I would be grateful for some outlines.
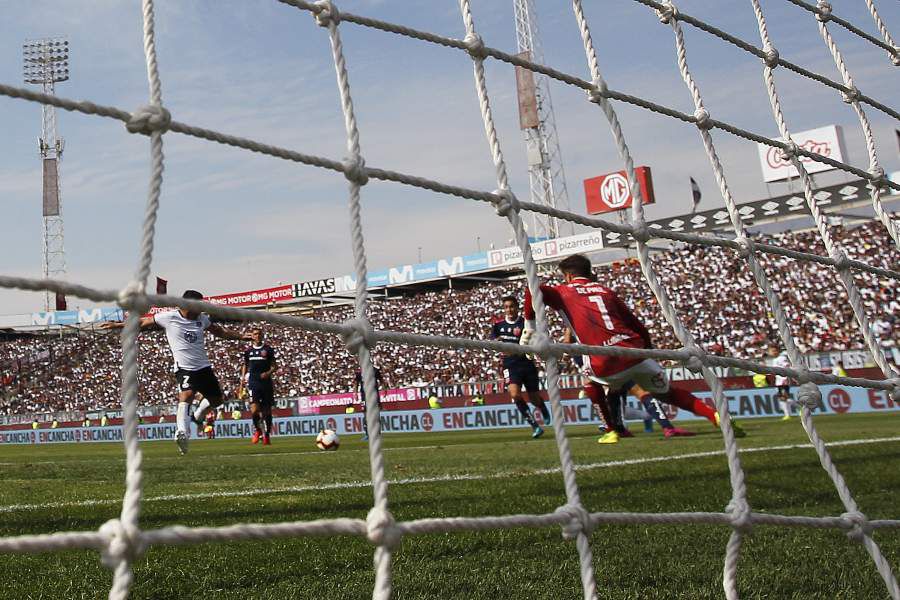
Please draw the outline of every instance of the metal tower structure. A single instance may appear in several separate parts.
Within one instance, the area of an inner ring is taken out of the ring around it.
[[[48,278],[62,278],[66,272],[66,263],[64,247],[64,232],[60,196],[59,173],[59,162],[63,155],[64,141],[57,134],[55,107],[42,103],[42,131],[38,149],[42,160],[43,182],[42,207],[43,225],[42,239],[43,245],[43,277]],[[53,95],[55,84],[69,79],[68,63],[68,41],[62,38],[46,38],[37,40],[26,40],[23,46],[24,78],[25,83],[41,85],[44,94]],[[45,311],[51,308],[50,292],[45,292]]]
[[[529,169],[531,201],[564,210],[570,209],[564,171],[548,79],[545,75],[517,67],[516,74],[519,106],[520,126],[524,133]],[[544,59],[537,23],[534,0],[513,0],[515,13],[518,56],[543,65]],[[561,233],[574,233],[574,226],[569,223],[561,223],[554,217],[533,213],[531,237],[559,237],[561,225],[569,230]]]

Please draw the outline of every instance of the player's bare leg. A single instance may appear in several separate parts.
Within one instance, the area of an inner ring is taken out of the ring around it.
[[[508,383],[508,390],[512,400],[525,421],[532,427],[532,437],[535,438],[539,437],[544,433],[542,428],[536,422],[531,414],[527,404],[522,396],[521,386],[516,383]]]
[[[255,430],[251,440],[251,444],[256,444],[259,442],[260,438],[263,433],[261,423],[260,407],[258,402],[252,402],[250,405],[251,417]]]
[[[550,425],[552,420],[551,415],[546,403],[543,399],[538,391],[534,390],[528,390],[528,396],[529,400],[541,413],[545,425]]]

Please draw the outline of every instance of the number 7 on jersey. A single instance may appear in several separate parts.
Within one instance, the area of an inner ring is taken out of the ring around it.
[[[615,328],[604,301],[603,297],[599,295],[588,296],[589,301],[597,305],[602,317],[604,325],[606,326],[608,330],[613,331]]]

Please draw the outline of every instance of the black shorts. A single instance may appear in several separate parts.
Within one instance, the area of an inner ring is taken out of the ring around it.
[[[539,379],[537,369],[533,363],[529,361],[528,362],[516,363],[504,366],[504,375],[507,385],[512,384],[516,384],[522,386],[529,391],[539,391]]]
[[[250,394],[250,404],[257,403],[264,407],[271,407],[274,403],[274,388],[271,382],[267,384],[260,382],[250,382],[248,386]]]
[[[221,399],[223,395],[219,382],[211,367],[207,367],[199,370],[192,371],[181,369],[176,371],[176,378],[179,391],[183,391],[190,390],[201,394],[208,399]]]
[[[782,386],[777,386],[777,390],[779,395],[782,395],[786,397],[790,395],[790,385],[780,385]]]

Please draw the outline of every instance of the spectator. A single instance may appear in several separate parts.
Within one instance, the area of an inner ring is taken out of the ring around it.
[[[652,254],[652,263],[682,320],[705,350],[732,357],[753,359],[764,355],[771,341],[780,339],[768,304],[741,256],[727,247],[681,246]],[[118,408],[120,399],[107,391],[120,387],[121,353],[118,337],[81,332],[59,336],[31,335],[0,343],[0,414],[97,411]],[[864,349],[865,345],[843,287],[833,268],[765,253],[757,255],[783,308],[798,346],[803,353]],[[367,315],[375,329],[484,340],[502,295],[523,293],[522,279],[483,283],[470,290],[433,291],[407,298],[370,302]],[[434,389],[437,397],[473,392],[479,386],[484,393],[494,392],[500,376],[499,355],[487,351],[380,343],[371,352],[383,375],[386,388],[419,387]],[[272,325],[266,335],[281,354],[280,389],[292,397],[354,390],[354,360],[339,337]],[[674,349],[682,346],[666,322],[634,259],[594,268],[598,278],[625,298],[649,329],[657,348]],[[855,275],[865,313],[889,358],[899,355],[897,340],[900,336],[900,281],[857,271]],[[170,371],[171,360],[162,332],[147,332],[139,340],[139,398],[142,405],[172,405],[176,385]],[[855,228],[832,227],[832,235],[850,257],[882,269],[897,269],[900,255],[880,223],[873,221]],[[223,375],[223,388],[237,389],[241,354],[227,344],[212,338],[207,345],[215,370]],[[806,252],[827,254],[816,231],[754,236],[754,240]],[[310,317],[327,322],[341,322],[354,316],[351,306],[316,308]],[[577,370],[567,357],[560,362],[561,375],[577,380]],[[563,324],[551,313],[551,335],[559,340]]]

